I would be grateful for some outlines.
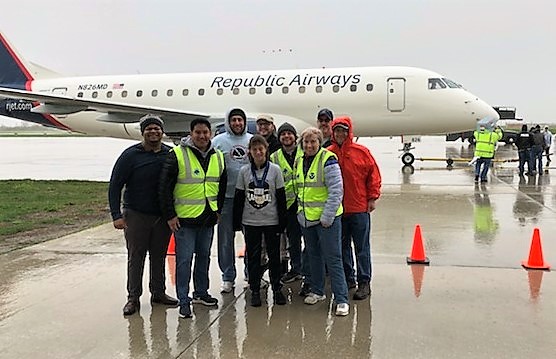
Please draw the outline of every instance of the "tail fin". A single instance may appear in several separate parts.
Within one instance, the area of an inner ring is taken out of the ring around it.
[[[60,77],[60,75],[55,72],[44,67],[25,60],[10,43],[4,35],[4,34],[0,32],[0,86],[2,87],[27,90],[31,90],[31,81],[40,78],[51,78]]]

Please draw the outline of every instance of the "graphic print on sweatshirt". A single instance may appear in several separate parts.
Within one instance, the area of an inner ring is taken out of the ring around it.
[[[248,201],[253,208],[259,209],[263,208],[269,204],[272,200],[269,188],[269,184],[265,181],[263,187],[257,187],[252,180],[248,185],[246,192],[246,196]]]

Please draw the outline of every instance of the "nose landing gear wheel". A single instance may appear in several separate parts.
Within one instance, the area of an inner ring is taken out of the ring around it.
[[[402,163],[405,165],[411,165],[413,164],[415,159],[413,154],[406,152],[401,157]]]

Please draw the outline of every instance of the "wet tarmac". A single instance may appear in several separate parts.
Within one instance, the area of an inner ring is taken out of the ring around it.
[[[240,277],[233,294],[219,294],[220,277],[215,249],[211,261],[211,293],[221,301],[217,309],[194,305],[194,319],[180,319],[175,308],[150,305],[148,292],[143,295],[140,313],[124,319],[126,251],[122,235],[109,224],[0,256],[0,358],[303,358],[503,358],[556,357],[556,283],[552,272],[523,270],[521,260],[527,260],[534,229],[539,228],[545,262],[556,264],[556,192],[554,186],[556,167],[537,177],[518,177],[515,162],[498,162],[491,172],[488,184],[474,185],[472,168],[459,161],[449,170],[444,161],[416,161],[414,168],[403,168],[398,158],[399,139],[382,138],[360,141],[370,147],[380,166],[383,177],[383,195],[372,217],[373,280],[371,299],[352,302],[348,317],[334,317],[330,300],[312,306],[305,305],[297,294],[299,282],[286,286],[289,294],[287,306],[273,306],[271,292],[261,308],[249,307],[249,295]],[[445,142],[442,137],[424,137],[413,152],[417,158],[471,158],[472,151],[467,144]],[[423,240],[430,266],[408,266],[405,259],[410,253],[417,223],[421,228]],[[174,276],[175,258],[167,257],[167,284],[169,294],[175,294]],[[500,146],[496,156],[501,159],[516,158],[516,150],[510,146]],[[96,171],[107,173],[126,142],[109,161],[98,165]],[[47,151],[39,151],[27,159],[35,161]],[[79,170],[79,162],[72,163],[78,172],[89,171],[89,167]],[[242,247],[242,238],[237,235],[237,248]],[[64,148],[63,153],[74,153],[73,148]],[[237,263],[240,273],[244,263],[238,259]]]

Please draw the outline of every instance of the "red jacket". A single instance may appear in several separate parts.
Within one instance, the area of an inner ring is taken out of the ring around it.
[[[336,141],[332,133],[332,145],[327,148],[337,155],[342,174],[344,189],[343,207],[346,214],[367,212],[368,205],[368,201],[372,199],[379,199],[381,192],[381,175],[377,163],[367,147],[353,142],[353,126],[350,118],[346,116],[336,118],[332,123],[332,128],[339,123],[347,126],[349,130],[347,138],[340,147]]]

